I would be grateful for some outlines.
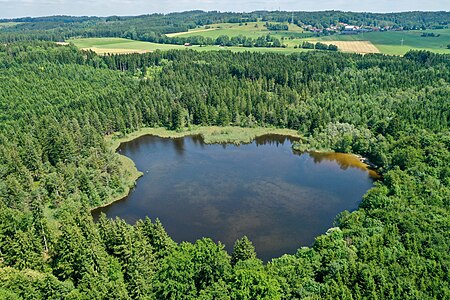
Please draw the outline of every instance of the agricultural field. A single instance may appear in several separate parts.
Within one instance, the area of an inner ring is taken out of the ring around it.
[[[150,52],[158,50],[170,50],[175,49],[182,50],[186,50],[190,49],[200,51],[214,51],[229,50],[235,52],[243,52],[247,51],[254,52],[273,52],[287,54],[304,51],[311,51],[306,49],[282,48],[260,48],[252,47],[254,48],[238,47],[221,47],[213,45],[207,46],[194,46],[188,47],[180,45],[165,44],[137,41],[121,38],[85,38],[81,39],[71,39],[66,41],[72,43],[77,47],[85,50],[89,49],[99,54],[116,54],[139,53]]]
[[[151,43],[120,38],[96,38],[74,39],[67,40],[82,49],[90,49],[100,54],[113,53],[140,53],[151,52],[157,50],[170,50],[174,49],[183,50],[190,49],[200,51],[211,51],[230,50],[234,52],[242,52],[246,51],[255,52],[273,52],[287,54],[310,50],[293,47],[301,45],[305,41],[313,43],[320,42],[326,44],[335,44],[341,52],[368,53],[381,53],[393,55],[403,55],[410,50],[426,50],[438,53],[450,53],[446,46],[450,39],[450,30],[445,29],[433,31],[441,36],[435,37],[421,37],[421,31],[399,32],[373,32],[357,35],[339,35],[310,38],[303,38],[287,39],[282,42],[288,46],[285,48],[274,48],[220,47],[213,45],[200,47],[196,46],[187,47],[179,45]],[[212,29],[208,31],[198,31],[202,34],[219,31]],[[403,38],[403,47],[400,43]]]
[[[150,52],[158,49],[161,50],[167,50],[184,48],[184,46],[163,44],[159,44],[147,42],[137,41],[127,39],[119,38],[85,38],[83,39],[71,39],[67,41],[72,43],[78,47],[85,50],[89,49],[94,51],[99,54],[104,54],[108,53],[113,54],[140,53]]]
[[[0,28],[3,28],[15,26],[21,23],[17,22],[0,22]]]
[[[400,31],[378,32],[372,32],[356,35],[337,35],[317,38],[312,41],[330,42],[341,41],[370,41],[381,53],[395,55],[403,55],[410,50],[426,50],[438,53],[450,53],[450,50],[446,48],[450,41],[450,29],[439,29],[441,30],[413,31]],[[423,37],[421,36],[423,32],[430,33],[434,33],[438,37]],[[339,47],[338,43],[333,43],[335,44]]]
[[[221,23],[204,26],[185,32],[170,34],[166,36],[172,37],[181,36],[179,37],[202,36],[215,39],[220,36],[225,35],[230,37],[242,35],[255,39],[261,36],[267,35],[269,33],[278,38],[287,37],[293,37],[300,38],[309,36],[312,34],[307,33],[300,27],[294,24],[271,22],[269,23],[274,24],[287,25],[289,30],[287,31],[270,31],[264,26],[267,22],[251,22],[239,24],[240,23]]]
[[[207,29],[204,26],[190,31],[172,34],[167,36],[181,36],[185,37],[194,36],[200,36],[216,38],[222,35],[235,36],[241,35],[256,38],[262,35],[271,34],[278,38],[287,38],[282,41],[287,47],[284,52],[294,52],[293,47],[300,45],[305,41],[312,42],[322,42],[326,44],[335,44],[342,52],[371,53],[381,53],[393,55],[403,55],[411,49],[420,50],[418,49],[426,50],[438,53],[450,53],[446,46],[450,43],[450,29],[445,29],[421,31],[420,30],[412,31],[371,32],[355,35],[337,35],[318,37],[312,37],[310,33],[302,31],[303,29],[295,25],[289,24],[289,31],[270,31],[264,26],[265,22],[252,22],[239,26],[239,24],[226,23],[210,25]],[[423,32],[432,33],[440,36],[430,37],[421,37]]]
[[[339,51],[345,52],[358,53],[364,54],[373,53],[380,53],[380,50],[376,47],[369,41],[323,41],[323,43],[328,45],[331,44],[335,45],[338,47]]]
[[[286,37],[282,42],[287,48],[266,48],[220,47],[213,45],[200,47],[196,46],[187,47],[179,45],[151,43],[120,38],[98,38],[72,39],[68,41],[83,49],[90,49],[100,54],[113,53],[143,53],[158,50],[185,49],[192,49],[200,51],[223,50],[230,50],[234,52],[250,51],[255,52],[274,52],[288,54],[307,50],[293,47],[299,46],[305,41],[314,43],[318,42],[337,45],[340,51],[359,53],[382,53],[392,55],[403,55],[410,50],[426,50],[438,53],[450,53],[446,45],[450,43],[450,29],[446,29],[422,31],[406,31],[372,32],[355,35],[337,35],[318,37],[309,37],[305,38],[295,37],[295,34],[306,35],[297,25],[288,25],[294,27],[293,31],[271,31],[270,33],[279,38]],[[265,22],[254,22],[243,25],[227,23],[213,25],[209,28],[202,27],[186,32],[173,34],[169,36],[192,36],[199,35],[212,38],[216,38],[222,35],[234,36],[243,35],[254,38],[259,36],[268,34],[270,32],[263,26]],[[422,37],[422,32],[433,33],[440,36],[430,37]],[[254,27],[258,23],[258,28]]]
[[[211,0],[202,1],[211,11],[194,10],[170,13],[171,6],[181,9],[190,3],[168,3],[165,13],[146,14],[144,5],[87,2],[73,12],[105,15],[106,11],[116,14],[109,17],[69,16],[68,6],[61,6],[59,0],[38,9],[29,5],[33,0],[21,0],[16,8],[0,10],[15,19],[0,19],[0,161],[0,299],[109,299],[185,299],[450,299],[449,277],[450,255],[450,79],[450,29],[434,30],[430,28],[450,28],[450,11],[419,11],[378,13],[331,10],[311,12],[266,11],[260,1],[248,1],[249,8],[259,3],[254,12],[219,12]],[[425,28],[417,31],[394,31],[328,36],[313,31],[339,21],[351,24],[376,24],[382,28]],[[282,22],[295,17],[308,30]],[[351,5],[333,2],[334,9],[351,9]],[[333,8],[317,0],[315,10]],[[138,16],[125,16],[127,9],[145,14]],[[291,2],[290,7],[304,8],[304,2]],[[227,23],[263,19],[269,22]],[[397,8],[413,10],[412,2]],[[38,13],[48,17],[20,17]],[[380,8],[376,2],[366,10]]]

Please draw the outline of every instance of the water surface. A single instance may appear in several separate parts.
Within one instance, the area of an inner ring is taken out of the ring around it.
[[[355,210],[364,193],[372,187],[375,174],[370,172],[354,156],[338,154],[310,153],[295,153],[292,149],[292,140],[287,137],[275,135],[267,135],[256,139],[253,143],[243,145],[205,144],[200,136],[195,136],[173,139],[167,139],[154,136],[144,136],[121,145],[118,151],[132,159],[144,174],[138,181],[135,189],[125,199],[93,212],[95,218],[102,212],[112,218],[118,216],[130,223],[147,216],[152,219],[159,218],[172,238],[177,242],[186,241],[192,242],[203,237],[210,237],[225,244],[227,249],[231,250],[236,239],[246,235],[251,239],[260,258],[266,260],[287,253],[294,253],[299,247],[311,245],[315,237],[332,227],[335,216],[343,210]]]

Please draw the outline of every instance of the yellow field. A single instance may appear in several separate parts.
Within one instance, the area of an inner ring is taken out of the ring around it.
[[[120,38],[81,38],[77,39],[71,39],[67,41],[84,50],[92,50],[100,55],[111,54],[149,53],[158,50],[186,50],[190,49],[200,51],[213,51],[228,50],[238,52],[246,51],[259,52],[273,52],[287,54],[296,53],[309,50],[300,48],[293,48],[299,46],[304,41],[308,41],[312,43],[320,42],[326,44],[333,44],[339,47],[339,51],[365,54],[368,53],[380,53],[380,50],[369,41],[362,41],[348,40],[346,41],[326,40],[319,38],[285,40],[287,48],[261,48],[255,47],[251,48],[241,47],[220,47],[212,45],[202,47],[198,46],[186,47],[182,45],[166,44],[159,44],[155,43],[131,40]],[[207,29],[208,32],[204,32],[204,34],[211,34],[220,31],[216,29],[211,30]],[[67,43],[58,43],[62,45]]]
[[[380,53],[379,49],[374,46],[370,41],[333,41],[328,42],[320,41],[323,43],[328,45],[331,44],[335,45],[338,47],[339,51],[346,52],[359,53],[363,54],[372,53]]]
[[[81,38],[77,39],[70,39],[65,42],[72,43],[79,48],[85,50],[91,50],[101,55],[108,54],[120,54],[139,53],[143,53],[152,52],[158,50],[184,49],[188,48],[180,45],[162,44],[157,44],[148,42],[138,41],[120,38]]]

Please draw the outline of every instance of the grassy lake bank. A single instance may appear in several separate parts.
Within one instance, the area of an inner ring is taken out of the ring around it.
[[[247,128],[228,126],[224,127],[212,126],[200,126],[198,127],[192,127],[181,130],[175,131],[164,128],[142,128],[129,134],[122,136],[117,133],[105,137],[109,149],[115,152],[122,142],[125,143],[146,135],[152,135],[164,138],[179,138],[191,135],[201,135],[207,144],[220,143],[228,143],[235,144],[248,143],[252,142],[255,138],[263,135],[272,134],[301,138],[297,131],[289,129],[267,128],[260,127],[254,128]],[[135,163],[129,158],[116,152],[116,154],[126,174],[124,187],[123,191],[113,196],[111,200],[104,204],[92,208],[91,210],[107,206],[126,197],[135,186],[136,182],[143,174],[136,167]]]
[[[119,160],[126,175],[123,182],[125,182],[123,191],[114,195],[111,200],[104,204],[92,208],[92,210],[108,206],[117,201],[121,200],[129,195],[131,189],[135,187],[137,180],[144,174],[138,170],[133,160],[116,152],[121,144],[134,140],[146,135],[151,135],[170,139],[186,137],[186,136],[201,135],[205,144],[224,143],[236,145],[250,143],[256,138],[262,136],[271,134],[291,137],[300,139],[303,137],[296,131],[291,129],[269,128],[262,127],[248,128],[229,126],[224,127],[214,126],[195,126],[176,131],[167,129],[162,127],[154,128],[145,127],[123,136],[118,133],[111,134],[105,137],[109,149],[113,151]],[[328,149],[312,149],[310,150],[322,159],[335,160],[341,163],[355,166],[361,169],[367,169],[372,177],[378,179],[382,177],[364,161],[363,158],[355,154],[347,153],[336,153]],[[308,150],[300,149],[294,145],[293,150],[304,152],[311,152]]]

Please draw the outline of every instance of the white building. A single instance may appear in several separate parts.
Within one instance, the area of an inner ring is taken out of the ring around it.
[[[346,26],[345,26],[344,30],[346,31],[357,30],[360,28],[357,26],[348,25]]]

